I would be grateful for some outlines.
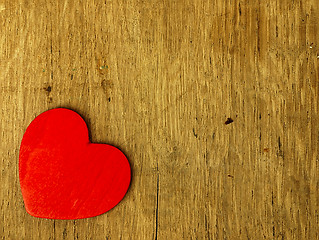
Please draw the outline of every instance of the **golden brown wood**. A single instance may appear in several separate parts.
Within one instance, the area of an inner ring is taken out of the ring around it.
[[[318,149],[319,133],[318,125],[319,63],[319,0],[307,0],[224,1],[218,0],[138,0],[92,1],[0,0],[0,105],[1,109],[0,236],[4,239],[319,239]],[[18,155],[20,142],[27,126],[39,113],[55,107],[67,107],[79,112],[87,120],[93,142],[110,143],[124,151],[129,159],[133,170],[133,180],[128,193],[122,202],[110,212],[94,218],[72,221],[45,220],[32,217],[25,212],[18,179]],[[224,124],[230,117],[234,122]]]

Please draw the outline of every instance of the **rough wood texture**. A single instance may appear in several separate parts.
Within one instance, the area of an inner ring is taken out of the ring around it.
[[[319,131],[318,127],[319,61],[319,0],[307,0],[224,1],[218,0],[138,0],[92,1],[0,0],[0,51],[1,163],[0,179],[1,189],[0,236],[4,239],[263,239],[319,239],[319,164],[318,157]],[[88,123],[92,142],[113,144],[123,150],[130,161],[133,172],[132,184],[125,198],[116,208],[105,214],[94,218],[72,221],[45,220],[29,216],[24,208],[18,181],[18,154],[20,142],[27,125],[40,113],[55,107],[68,107],[80,113]]]

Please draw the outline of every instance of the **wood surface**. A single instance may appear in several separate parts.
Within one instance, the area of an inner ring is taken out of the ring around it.
[[[319,134],[318,124],[319,66],[319,0],[148,0],[81,1],[61,0],[0,0],[0,107],[1,111],[0,232],[1,239],[319,239],[319,158],[318,154]],[[40,113],[56,107],[65,107],[77,111],[87,121],[92,142],[111,144],[121,149],[129,159],[132,169],[132,182],[128,193],[120,204],[108,213],[93,218],[78,220],[49,220],[32,217],[25,211],[18,180],[18,157],[20,142],[28,124]]]

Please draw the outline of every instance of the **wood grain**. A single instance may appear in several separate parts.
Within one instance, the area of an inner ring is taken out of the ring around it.
[[[319,0],[309,0],[222,1],[214,0],[140,0],[90,1],[0,0],[0,105],[1,109],[0,236],[4,239],[319,239],[319,164],[318,151],[319,131],[318,127],[319,61]],[[80,113],[87,122],[93,142],[113,144],[125,152],[131,164],[133,172],[132,184],[124,200],[113,210],[97,217],[74,221],[48,220],[31,217],[25,211],[18,181],[18,155],[20,143],[27,126],[38,114],[55,107],[67,107]],[[229,117],[233,122],[225,124]]]

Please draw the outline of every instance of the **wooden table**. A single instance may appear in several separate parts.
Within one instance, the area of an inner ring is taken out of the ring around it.
[[[1,239],[260,239],[319,239],[319,160],[318,156],[319,134],[318,124],[319,64],[319,0],[267,0],[263,1],[179,0],[119,0],[91,1],[1,0],[0,5],[0,107],[1,111],[0,232]],[[70,108],[81,114],[87,122],[93,142],[111,144],[120,148],[127,156],[132,167],[133,179],[128,193],[118,206],[105,214],[93,218],[69,221],[38,219],[27,214],[24,208],[18,177],[18,157],[20,142],[28,124],[40,113],[56,107]]]

